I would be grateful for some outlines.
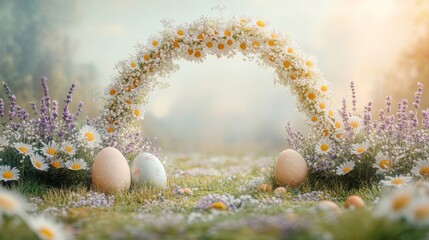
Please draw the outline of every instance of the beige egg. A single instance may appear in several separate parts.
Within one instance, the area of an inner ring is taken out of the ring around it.
[[[259,192],[260,191],[267,192],[271,192],[272,190],[272,186],[270,184],[264,183],[262,184],[258,187]]]
[[[361,208],[365,207],[365,203],[363,199],[356,195],[352,195],[346,199],[345,204],[344,203],[345,208],[350,208],[352,209],[357,208]]]
[[[128,164],[124,156],[116,149],[111,147],[107,147],[102,150],[96,155],[92,168],[92,184],[95,189],[107,193],[128,190],[130,186],[131,180],[130,169]]]
[[[328,200],[324,200],[319,202],[318,202],[317,206],[316,206],[318,210],[325,211],[339,212],[340,210],[339,206],[334,202]]]
[[[286,193],[286,188],[282,187],[278,187],[273,191],[277,194],[281,194]]]
[[[302,184],[306,178],[308,169],[307,164],[303,157],[296,151],[291,149],[287,149],[280,153],[275,167],[274,174],[275,179],[277,184],[282,186],[286,186],[290,187],[295,188]]]
[[[191,189],[187,188],[183,188],[182,187],[181,192],[183,192],[183,194],[188,195],[193,195],[193,193]]]

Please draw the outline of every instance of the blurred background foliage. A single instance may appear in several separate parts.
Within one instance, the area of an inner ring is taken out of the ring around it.
[[[72,106],[76,106],[79,101],[85,101],[84,114],[94,116],[97,112],[97,105],[91,103],[93,97],[92,93],[97,87],[97,70],[92,64],[80,64],[75,61],[75,53],[78,43],[68,36],[68,29],[79,22],[76,16],[76,2],[64,0],[53,1],[35,0],[18,0],[14,1],[2,0],[0,4],[0,82],[7,82],[17,98],[17,102],[22,106],[29,108],[29,101],[37,103],[41,95],[40,78],[45,75],[50,79],[48,83],[50,87],[52,97],[62,103],[66,93],[72,82],[78,84],[74,97],[75,102]],[[5,98],[5,92],[0,90],[0,97]]]

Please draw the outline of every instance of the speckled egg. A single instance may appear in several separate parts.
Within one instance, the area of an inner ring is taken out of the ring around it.
[[[296,151],[291,149],[287,149],[280,153],[275,167],[274,174],[275,179],[277,184],[281,186],[286,186],[290,187],[295,188],[302,184],[306,178],[308,169],[307,164],[303,157]]]
[[[129,166],[124,156],[116,149],[111,147],[107,147],[100,151],[96,156],[92,167],[92,171],[91,178],[93,187],[97,190],[107,193],[128,190],[130,186],[131,181],[130,170]]]
[[[140,153],[134,160],[131,167],[132,183],[138,185],[147,185],[157,187],[165,187],[167,184],[167,178],[165,170],[162,164],[157,157],[149,153]]]

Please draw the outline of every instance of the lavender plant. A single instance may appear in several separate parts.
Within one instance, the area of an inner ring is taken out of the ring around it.
[[[58,101],[50,99],[46,77],[42,77],[41,82],[43,94],[38,106],[32,102],[30,111],[16,103],[16,98],[7,84],[3,83],[4,90],[9,101],[8,108],[6,108],[4,99],[0,99],[0,110],[1,130],[2,134],[0,138],[0,181],[4,183],[21,179],[36,181],[41,180],[50,184],[61,185],[71,182],[84,182],[88,180],[88,167],[97,151],[101,147],[96,129],[87,125],[80,129],[80,124],[78,120],[83,110],[83,102],[78,103],[77,112],[71,113],[72,95],[76,86],[72,84],[66,95],[61,113]]]
[[[415,94],[415,98],[411,105],[404,99],[398,102],[396,113],[392,108],[392,98],[387,96],[384,108],[380,109],[376,118],[373,114],[372,101],[364,107],[363,112],[359,113],[356,107],[356,93],[353,81],[351,85],[352,98],[351,111],[348,110],[347,101],[343,99],[341,108],[332,118],[334,122],[334,134],[327,134],[323,137],[312,135],[306,137],[301,133],[293,130],[289,123],[286,127],[288,144],[301,153],[308,163],[310,168],[310,181],[325,181],[333,179],[349,183],[350,187],[360,186],[366,183],[372,183],[385,179],[381,184],[388,186],[400,186],[408,181],[411,176],[417,179],[429,179],[429,109],[420,110],[420,104],[424,85],[418,82],[418,88]]]

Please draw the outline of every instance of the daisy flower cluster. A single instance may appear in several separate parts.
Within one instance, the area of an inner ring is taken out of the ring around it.
[[[396,112],[392,106],[392,97],[387,97],[383,108],[378,111],[378,118],[372,110],[372,102],[367,103],[362,112],[358,112],[356,106],[356,93],[353,81],[351,87],[352,106],[350,112],[345,99],[343,99],[341,109],[334,113],[333,119],[334,134],[322,138],[312,135],[306,137],[302,134],[293,130],[289,123],[286,127],[289,144],[304,156],[309,164],[312,173],[319,174],[336,174],[342,176],[351,174],[357,176],[360,181],[377,180],[384,186],[403,187],[414,178],[428,180],[429,176],[429,109],[421,110],[420,103],[424,85],[418,82],[418,89],[415,94],[415,98],[411,106],[406,99],[399,101]]]
[[[6,232],[10,229],[3,229],[2,226],[3,226],[2,221],[14,221],[14,224],[17,224],[17,220],[20,219],[27,225],[29,229],[41,239],[44,240],[60,240],[69,238],[65,230],[61,224],[56,222],[51,219],[41,215],[37,216],[31,216],[27,214],[27,210],[29,210],[30,206],[24,198],[17,194],[11,191],[5,190],[0,187],[0,230]],[[21,238],[15,235],[13,238]],[[25,229],[21,229],[22,232]]]
[[[2,83],[10,104],[6,108],[4,99],[0,99],[0,120],[3,134],[0,137],[0,182],[18,181],[24,174],[35,173],[39,176],[46,176],[56,171],[60,173],[64,171],[75,171],[86,170],[91,162],[94,154],[102,145],[100,134],[93,126],[87,125],[80,127],[78,125],[78,119],[82,111],[83,103],[79,103],[75,113],[71,113],[72,94],[75,88],[74,83],[70,88],[64,101],[64,105],[61,112],[59,103],[55,100],[51,100],[47,83],[47,77],[42,77],[41,82],[43,93],[39,107],[34,103],[30,103],[31,107],[30,111],[18,105],[15,97],[6,83]]]
[[[191,23],[177,24],[172,21],[164,21],[164,30],[150,37],[146,43],[138,44],[137,53],[117,65],[118,74],[113,79],[100,99],[104,107],[99,120],[99,127],[103,140],[108,142],[117,143],[117,148],[122,149],[127,153],[133,151],[133,147],[127,147],[127,136],[132,136],[142,131],[136,126],[135,121],[143,119],[145,106],[149,100],[149,92],[157,87],[166,85],[157,79],[170,75],[179,68],[173,61],[180,59],[185,59],[193,62],[200,63],[209,55],[214,55],[218,57],[232,57],[239,53],[249,60],[255,60],[262,66],[274,68],[276,75],[275,83],[289,87],[297,99],[299,110],[305,113],[311,126],[315,131],[316,135],[330,136],[333,132],[333,123],[332,119],[334,112],[331,102],[330,87],[316,67],[316,61],[311,57],[306,55],[300,50],[289,36],[269,27],[269,23],[262,18],[236,17],[230,20],[203,17]],[[121,139],[125,141],[118,143],[114,139]]]
[[[395,190],[380,200],[375,207],[374,213],[376,217],[382,217],[394,221],[399,221],[404,220],[413,225],[424,227],[429,226],[429,186],[427,182],[420,181],[414,184],[411,184],[405,188]]]

